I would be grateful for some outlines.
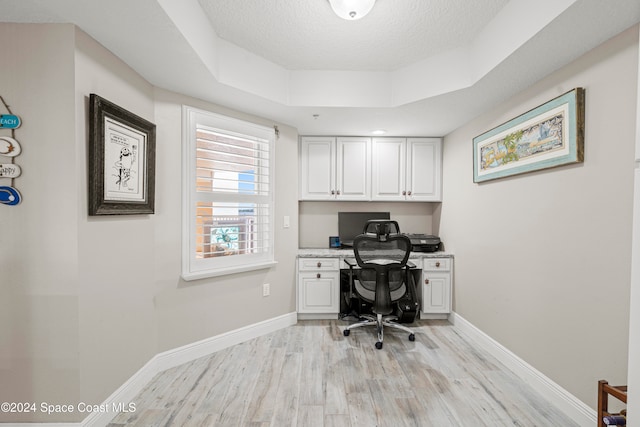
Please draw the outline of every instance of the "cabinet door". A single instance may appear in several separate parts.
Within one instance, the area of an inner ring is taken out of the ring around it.
[[[451,312],[451,278],[450,274],[444,273],[436,273],[424,272],[423,275],[424,278],[422,286],[422,306],[421,311],[426,314],[446,314]]]
[[[371,142],[370,138],[356,137],[342,137],[337,139],[336,143],[337,151],[337,172],[336,199],[341,200],[370,200],[370,186]]]
[[[372,200],[399,201],[405,200],[406,196],[405,178],[406,176],[406,138],[374,138],[372,141]]]
[[[300,200],[330,200],[335,198],[335,166],[336,162],[335,143],[335,137],[302,137],[300,145]]]
[[[315,313],[330,314],[339,312],[339,272],[300,272],[298,279],[299,298],[298,305],[298,313]]]
[[[418,201],[441,201],[442,195],[442,141],[438,138],[408,138],[407,143],[407,200]]]

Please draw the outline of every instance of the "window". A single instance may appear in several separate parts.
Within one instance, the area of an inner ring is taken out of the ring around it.
[[[185,130],[183,160],[183,279],[190,280],[268,267],[274,264],[273,237],[273,149],[275,138],[274,129],[188,107],[183,107],[183,122]]]

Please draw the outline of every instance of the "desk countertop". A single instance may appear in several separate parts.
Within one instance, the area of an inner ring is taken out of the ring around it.
[[[352,249],[342,249],[320,248],[306,248],[298,250],[298,258],[316,258],[349,257],[353,257],[354,255]],[[452,253],[441,251],[436,252],[412,252],[409,258],[438,258],[453,257]]]

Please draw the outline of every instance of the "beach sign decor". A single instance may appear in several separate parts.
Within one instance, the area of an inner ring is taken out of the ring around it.
[[[10,180],[10,185],[0,185],[0,204],[14,206],[21,203],[22,197],[19,191],[13,187],[14,178],[21,176],[21,167],[15,164],[13,158],[21,154],[21,148],[20,144],[15,138],[15,129],[21,126],[21,118],[13,114],[9,105],[5,102],[4,98],[0,96],[1,103],[9,114],[0,114],[0,130],[9,129],[11,136],[4,136],[0,135],[0,161],[4,157],[10,157],[10,162],[4,163],[0,163],[0,178],[3,182],[5,178]]]
[[[0,114],[0,128],[5,129],[14,129],[18,128],[21,124],[21,120],[19,116],[14,115],[10,114]]]
[[[21,167],[15,164],[9,163],[7,164],[0,164],[0,178],[17,178],[21,173]]]
[[[21,147],[17,140],[13,138],[4,136],[0,136],[0,156],[13,157],[18,156],[21,152]]]
[[[10,205],[11,206],[16,205],[20,203],[22,199],[20,194],[17,189],[10,186],[0,186],[0,204]]]

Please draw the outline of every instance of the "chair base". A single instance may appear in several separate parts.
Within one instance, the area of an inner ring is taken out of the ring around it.
[[[405,326],[395,322],[399,318],[396,316],[384,316],[378,313],[376,316],[365,314],[360,316],[363,320],[348,326],[343,330],[343,336],[349,336],[351,329],[358,328],[364,326],[376,326],[377,330],[378,340],[375,345],[377,349],[381,349],[383,345],[383,330],[384,326],[402,330],[409,333],[409,341],[415,341],[415,335],[411,329]]]

